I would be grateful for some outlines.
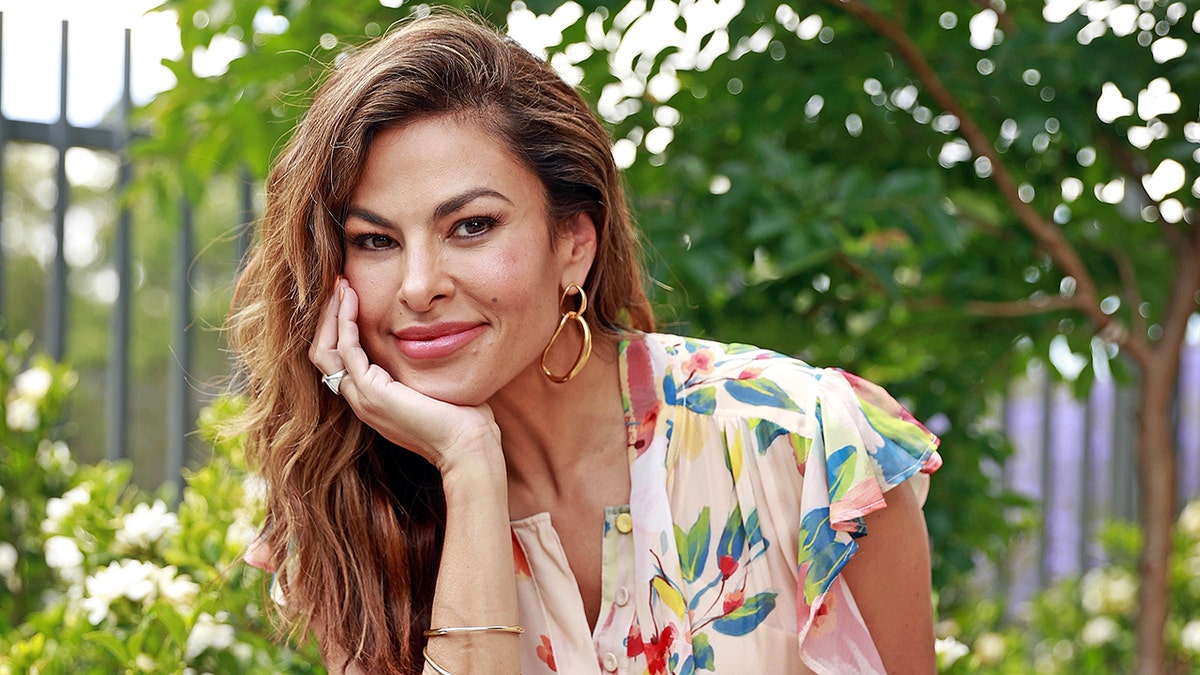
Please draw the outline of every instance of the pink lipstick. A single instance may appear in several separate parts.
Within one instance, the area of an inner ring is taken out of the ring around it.
[[[424,360],[446,358],[461,349],[481,334],[487,325],[476,322],[444,322],[410,327],[394,333],[399,349],[406,357],[416,360]]]

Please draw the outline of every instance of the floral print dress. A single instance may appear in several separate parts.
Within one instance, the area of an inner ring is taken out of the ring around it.
[[[523,674],[675,673],[883,673],[881,661],[840,571],[857,548],[854,538],[865,532],[861,517],[885,506],[884,493],[912,477],[918,491],[941,463],[937,439],[880,388],[841,370],[817,368],[770,351],[660,334],[627,334],[620,344],[620,377],[629,438],[630,502],[607,509],[603,534],[601,615],[591,631],[576,583],[548,514],[542,513],[512,522],[520,616],[527,633],[521,638]]]

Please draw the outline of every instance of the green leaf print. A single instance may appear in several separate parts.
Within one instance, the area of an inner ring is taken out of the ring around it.
[[[696,581],[703,573],[711,539],[710,508],[704,507],[692,527],[685,533],[679,525],[675,525],[675,539],[680,558],[681,572],[685,581],[689,583]]]

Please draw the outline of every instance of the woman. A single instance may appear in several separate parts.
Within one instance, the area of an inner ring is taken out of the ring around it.
[[[372,673],[719,672],[916,673],[933,671],[928,547],[917,489],[890,489],[939,465],[935,439],[880,389],[840,371],[823,370],[762,350],[653,334],[635,235],[604,130],[578,95],[545,64],[492,30],[459,16],[436,16],[408,23],[343,62],[324,84],[272,174],[257,247],[237,287],[231,331],[246,371],[250,406],[240,424],[269,487],[267,529],[247,558],[273,571],[288,617],[316,633],[331,671]]]

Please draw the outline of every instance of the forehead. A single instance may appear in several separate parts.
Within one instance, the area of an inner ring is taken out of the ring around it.
[[[468,189],[485,188],[499,192],[512,200],[535,201],[540,208],[545,200],[545,189],[537,175],[515,155],[507,142],[482,122],[463,115],[444,115],[420,119],[380,131],[371,142],[363,169],[351,199],[355,203],[401,200],[410,203],[442,200]]]

